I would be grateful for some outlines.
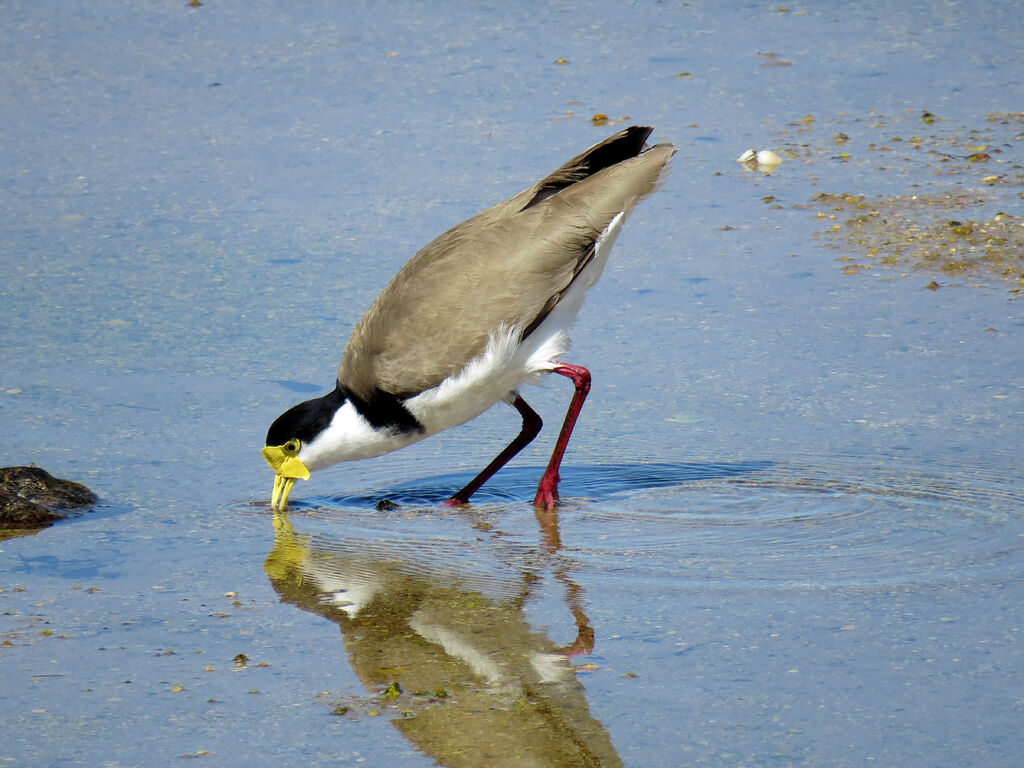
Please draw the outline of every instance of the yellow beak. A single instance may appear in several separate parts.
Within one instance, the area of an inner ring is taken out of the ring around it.
[[[285,511],[289,493],[296,479],[309,480],[310,473],[304,464],[294,455],[286,455],[283,446],[264,446],[262,454],[266,461],[275,472],[275,478],[271,502],[271,509]]]

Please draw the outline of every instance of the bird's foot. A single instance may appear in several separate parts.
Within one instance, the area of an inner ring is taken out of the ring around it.
[[[558,475],[550,476],[545,474],[541,479],[538,485],[538,489],[534,501],[534,506],[548,511],[552,511],[558,503],[559,498],[557,486],[559,479]]]
[[[443,502],[443,506],[448,507],[457,507],[464,506],[468,504],[468,500],[463,499],[456,495]]]

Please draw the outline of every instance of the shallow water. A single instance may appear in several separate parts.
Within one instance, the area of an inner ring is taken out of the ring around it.
[[[872,217],[973,221],[1020,212],[1024,25],[1014,3],[821,3],[803,7],[668,4],[445,8],[265,4],[117,6],[100,1],[79,6],[7,8],[1,34],[4,72],[0,313],[0,465],[34,462],[99,492],[99,509],[34,535],[0,542],[0,683],[8,713],[0,760],[15,765],[161,766],[188,756],[223,765],[944,765],[1016,766],[1022,746],[1024,485],[1020,480],[1024,327],[1016,275],[919,268],[834,207],[834,195],[864,195]],[[580,318],[571,360],[590,367],[595,383],[567,455],[557,516],[534,516],[532,494],[570,393],[564,381],[523,392],[549,427],[463,511],[438,507],[516,433],[517,417],[508,407],[389,457],[327,471],[293,490],[294,510],[276,518],[266,507],[272,479],[258,452],[267,424],[286,407],[326,388],[351,325],[402,261],[439,231],[528,184],[613,129],[590,121],[594,113],[651,124],[679,148],[669,180],[632,218]],[[747,148],[776,150],[784,162],[768,176],[734,162]]]

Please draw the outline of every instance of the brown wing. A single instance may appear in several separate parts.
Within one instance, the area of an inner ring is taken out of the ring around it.
[[[627,210],[652,190],[673,149],[664,144],[594,172],[588,168],[580,180],[571,171],[596,150],[604,151],[613,138],[584,153],[527,191],[460,224],[429,243],[398,272],[357,325],[343,355],[337,378],[359,396],[370,398],[379,389],[405,398],[436,385],[461,369],[484,350],[489,337],[503,325],[526,329],[550,310],[593,253],[594,241],[620,211]],[[626,130],[616,136],[634,140]]]

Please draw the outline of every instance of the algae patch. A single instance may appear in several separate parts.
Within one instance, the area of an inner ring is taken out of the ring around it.
[[[1024,112],[991,113],[975,124],[956,124],[935,111],[908,111],[900,116],[873,112],[859,116],[842,114],[824,120],[811,115],[791,123],[779,133],[778,144],[791,174],[801,162],[807,170],[809,185],[819,186],[819,174],[827,165],[831,188],[812,196],[809,204],[793,203],[794,207],[812,210],[823,227],[816,234],[822,244],[842,251],[842,273],[856,274],[882,266],[927,275],[937,287],[943,280],[974,284],[1004,281],[1018,296],[1024,289],[1024,216],[1016,215],[1024,195],[1024,165],[1020,157],[1024,141]]]
[[[972,217],[972,210],[985,201],[967,193],[952,191],[945,193],[867,197],[860,195],[822,193],[814,197],[814,203],[824,209],[818,216],[835,222],[820,234],[826,244],[848,253],[843,271],[849,273],[857,272],[865,266],[854,262],[859,258],[872,264],[938,273],[950,278],[977,279],[994,278],[1011,282],[1017,292],[1024,286],[1024,217],[998,211],[992,216]]]

